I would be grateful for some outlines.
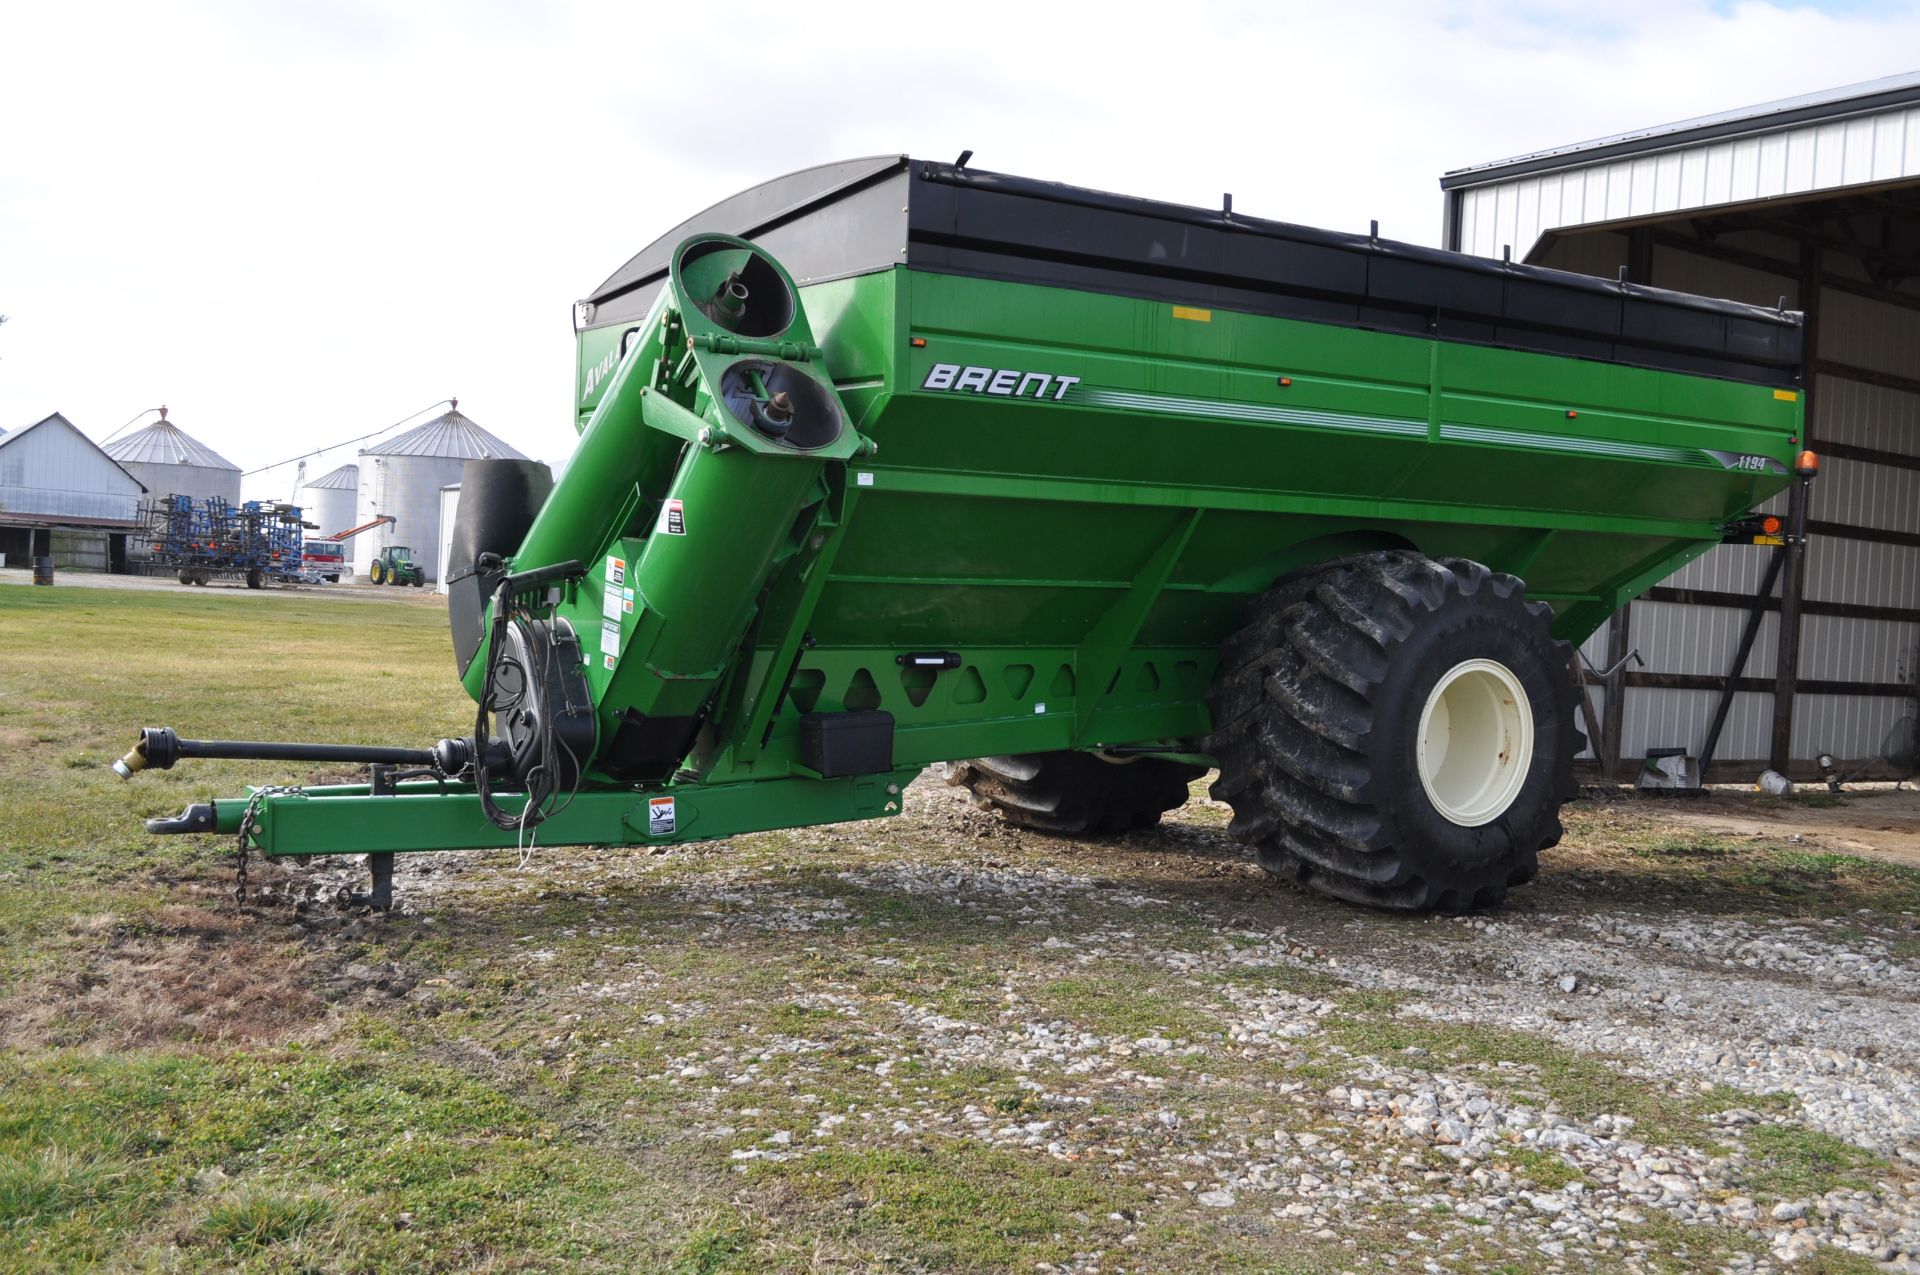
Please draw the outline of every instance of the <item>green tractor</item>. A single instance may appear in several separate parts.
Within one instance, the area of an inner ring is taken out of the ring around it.
[[[413,560],[410,546],[387,546],[374,560],[369,571],[370,582],[374,584],[422,586],[424,582],[424,574],[418,563]]]

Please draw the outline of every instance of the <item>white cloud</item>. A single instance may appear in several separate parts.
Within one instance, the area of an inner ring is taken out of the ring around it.
[[[944,159],[972,146],[976,166],[1207,205],[1229,189],[1243,212],[1357,230],[1377,216],[1386,235],[1433,243],[1440,223],[1436,177],[1447,168],[1899,71],[1920,40],[1916,11],[1621,0],[1601,10],[1484,0],[1439,4],[966,5],[570,5],[183,0],[176,4],[12,5],[0,14],[0,313],[0,425],[10,428],[59,408],[97,437],[162,399],[183,427],[246,467],[375,428],[443,394],[527,452],[560,461],[572,444],[570,304],[656,234],[733,190],[813,162],[904,148]]]

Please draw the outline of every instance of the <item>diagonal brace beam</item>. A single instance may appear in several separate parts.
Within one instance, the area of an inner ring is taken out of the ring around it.
[[[1205,513],[1201,508],[1181,514],[1162,543],[1140,568],[1124,594],[1096,621],[1076,650],[1075,671],[1077,687],[1073,741],[1075,748],[1086,747],[1089,727],[1125,657],[1133,645],[1150,610],[1162,592]]]

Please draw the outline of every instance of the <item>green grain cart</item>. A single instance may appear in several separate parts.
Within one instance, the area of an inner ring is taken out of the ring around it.
[[[1802,425],[1799,316],[1489,260],[978,171],[890,156],[807,169],[751,189],[694,217],[645,248],[577,306],[579,448],[557,484],[538,463],[468,462],[450,571],[453,654],[478,708],[471,734],[426,749],[193,741],[153,728],[120,765],[128,772],[194,755],[367,762],[369,784],[256,791],[148,824],[153,832],[222,832],[272,856],[368,851],[383,904],[394,852],[571,843],[647,845],[898,814],[905,785],[930,765],[1017,824],[1073,835],[1151,825],[1210,766],[1238,837],[1269,871],[1339,898],[1400,909],[1464,909],[1500,899],[1556,840],[1581,741],[1569,650],[1622,602],[1728,536],[1730,524],[1792,481]]]

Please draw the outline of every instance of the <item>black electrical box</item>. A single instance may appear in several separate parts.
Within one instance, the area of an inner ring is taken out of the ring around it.
[[[832,778],[889,772],[894,768],[892,759],[894,720],[890,712],[879,710],[863,710],[834,713],[808,713],[800,721],[800,761],[808,768],[827,778]]]

